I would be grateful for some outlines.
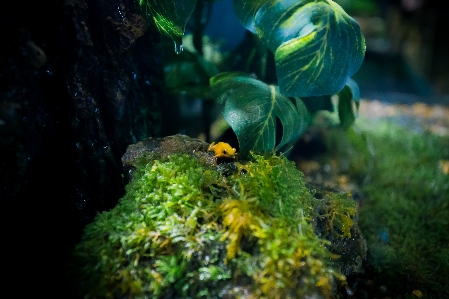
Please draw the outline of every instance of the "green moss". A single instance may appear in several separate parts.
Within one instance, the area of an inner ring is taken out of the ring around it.
[[[252,161],[245,165],[246,173],[225,176],[214,167],[202,165],[196,159],[186,155],[172,155],[165,161],[154,161],[141,167],[127,188],[127,193],[113,210],[99,214],[93,223],[87,226],[81,243],[76,246],[73,263],[74,275],[79,281],[76,287],[86,298],[114,298],[126,295],[130,298],[216,298],[222,296],[237,281],[245,281],[247,289],[259,298],[296,298],[307,294],[318,293],[327,296],[331,294],[332,275],[345,279],[333,270],[331,262],[332,255],[326,248],[326,243],[315,234],[311,219],[316,202],[302,181],[302,175],[293,164],[282,157],[252,155]],[[350,225],[346,215],[353,215],[352,207],[342,206],[333,211],[341,200],[337,197],[328,213],[339,215],[333,218],[342,235],[348,235],[343,225]]]
[[[258,199],[258,203],[262,209],[269,212],[273,217],[282,217],[297,222],[299,219],[301,209],[305,213],[306,217],[310,217],[313,207],[313,197],[304,183],[303,178],[303,174],[297,170],[294,163],[274,155],[265,157],[252,154],[252,160],[245,166],[248,172],[246,176],[240,176],[236,178],[237,182],[245,187],[245,191],[248,197],[254,197]]]
[[[325,222],[326,226],[324,230],[326,233],[331,234],[335,236],[351,238],[351,234],[350,231],[354,223],[353,219],[357,212],[357,205],[348,194],[333,193],[327,192],[324,197],[323,204],[319,206],[321,210],[320,217],[321,219],[326,218]]]
[[[449,160],[449,139],[426,132],[418,134],[410,130],[404,129],[385,122],[374,125],[359,121],[359,125],[355,128],[359,133],[351,132],[347,139],[341,132],[334,139],[332,146],[341,159],[349,161],[349,169],[356,170],[356,177],[363,178],[365,183],[363,188],[364,198],[359,217],[359,223],[368,243],[369,257],[368,264],[378,279],[396,294],[410,293],[414,289],[421,290],[426,298],[444,298],[449,297],[447,282],[449,275],[449,190],[449,176],[443,172],[439,166],[440,160]],[[360,148],[360,144],[365,144],[365,150],[355,151],[356,147]]]

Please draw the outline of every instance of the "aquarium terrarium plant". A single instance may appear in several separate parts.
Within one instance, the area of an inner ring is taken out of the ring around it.
[[[354,222],[357,210],[355,202],[347,195],[327,193],[317,198],[305,185],[301,174],[292,162],[275,153],[297,139],[304,131],[317,111],[323,108],[333,95],[337,93],[340,122],[345,128],[353,122],[359,97],[357,85],[350,77],[357,71],[363,60],[366,45],[358,24],[333,1],[235,0],[235,12],[243,26],[255,34],[274,57],[278,85],[264,83],[256,74],[243,72],[208,72],[207,63],[199,66],[209,77],[205,90],[183,85],[186,81],[176,79],[183,74],[182,61],[167,67],[168,86],[175,92],[193,93],[214,100],[223,105],[223,117],[239,139],[239,153],[230,155],[216,155],[216,147],[180,136],[156,142],[171,144],[179,142],[188,149],[187,154],[177,151],[158,152],[159,144],[134,161],[131,182],[127,187],[127,193],[113,210],[100,214],[93,223],[87,226],[82,241],[75,249],[74,260],[76,278],[80,281],[78,289],[82,295],[91,298],[300,298],[307,296],[325,298],[333,296],[337,286],[345,281],[345,265],[338,264],[340,252],[333,247],[339,241],[360,240],[360,234]],[[138,0],[142,13],[173,41],[175,53],[181,53],[184,28],[197,2],[193,0]],[[357,241],[360,248],[356,250],[357,260],[364,256],[362,241]],[[227,161],[215,161],[224,156]]]
[[[243,25],[257,37],[259,43],[270,52],[274,60],[277,85],[258,77],[274,77],[263,72],[252,72],[250,67],[236,68],[244,72],[227,71],[219,73],[217,67],[197,55],[190,53],[181,57],[175,57],[166,65],[166,82],[171,91],[218,102],[223,105],[223,117],[232,128],[238,138],[241,151],[246,154],[251,150],[263,152],[278,150],[288,143],[298,138],[308,125],[316,112],[320,110],[332,109],[331,96],[338,93],[337,107],[342,125],[348,128],[354,120],[358,102],[360,96],[357,84],[350,78],[361,66],[365,51],[365,43],[364,38],[356,21],[344,12],[340,6],[332,1],[257,1],[234,1],[234,11]],[[175,51],[181,54],[182,39],[186,23],[196,1],[167,1],[162,4],[157,1],[140,1],[141,9],[161,30],[173,40]],[[261,47],[255,46],[244,64],[248,65]],[[199,24],[193,23],[193,40],[198,39],[195,34],[202,31]],[[201,46],[195,46],[196,51],[201,52]]]

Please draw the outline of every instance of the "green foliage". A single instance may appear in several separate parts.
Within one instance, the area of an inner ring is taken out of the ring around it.
[[[354,223],[353,219],[358,211],[356,203],[352,199],[349,195],[345,194],[331,193],[326,193],[324,199],[325,207],[321,207],[324,213],[320,215],[321,219],[327,218],[325,231],[341,237],[351,238],[350,229],[353,227]]]
[[[247,155],[251,149],[263,153],[274,151],[294,140],[304,131],[316,109],[328,109],[330,95],[340,92],[339,115],[345,129],[351,125],[355,117],[353,102],[358,100],[354,92],[356,85],[350,78],[361,66],[365,51],[365,42],[359,26],[338,4],[329,0],[303,0],[299,1],[281,0],[234,0],[234,8],[237,16],[245,27],[255,33],[263,44],[274,53],[278,88],[261,82],[247,74],[226,73],[215,76],[218,70],[211,67],[210,62],[200,58],[199,54],[179,56],[180,62],[170,61],[165,69],[167,86],[171,91],[205,99],[209,99],[212,94],[224,105],[224,117],[238,137],[242,154]],[[172,38],[178,46],[187,19],[196,0],[174,1],[140,0],[140,4],[147,9],[161,31]],[[282,136],[278,136],[281,143],[276,144],[276,118],[282,123]],[[206,77],[211,78],[212,92],[208,88],[204,81]],[[201,22],[197,23],[201,26],[192,32],[202,32]],[[295,108],[287,97],[293,97]],[[308,105],[304,105],[300,98],[304,98]],[[324,102],[317,105],[312,101]],[[305,111],[312,106],[312,111]]]
[[[247,17],[253,11],[252,22],[259,37],[275,55],[277,74],[281,93],[287,96],[318,96],[336,93],[344,87],[347,79],[359,69],[364,58],[365,42],[357,22],[346,14],[339,5],[332,1],[324,0],[317,1],[305,0],[301,1],[277,0],[267,1],[256,10],[249,3],[263,4],[258,0],[244,0],[238,2],[237,10],[243,11]],[[247,18],[244,18],[243,22],[247,22]]]
[[[256,298],[301,298],[315,291],[327,297],[331,296],[331,283],[332,275],[336,275],[340,279],[345,279],[329,267],[328,260],[332,258],[330,252],[326,250],[323,241],[314,234],[312,226],[302,218],[293,222],[297,225],[292,225],[284,218],[272,218],[263,215],[267,213],[254,199],[242,199],[240,200],[227,200],[219,207],[223,214],[223,221],[226,231],[223,237],[229,240],[227,257],[232,260],[243,273],[254,279]],[[258,255],[252,255],[239,251],[239,244],[243,238],[250,239],[256,237]]]
[[[341,91],[339,95],[340,99],[338,107],[341,123],[346,128],[350,126],[356,117],[353,107],[353,101],[358,101],[358,87],[350,78],[359,68],[363,60],[365,49],[365,42],[358,25],[355,20],[350,17],[335,3],[331,1],[298,1],[294,2],[282,0],[265,1],[255,0],[237,0],[235,4],[236,13],[246,28],[256,33],[267,46],[275,55],[276,67],[280,93],[286,96],[301,97],[306,97],[307,107],[317,108],[321,105],[314,104],[312,100],[324,102],[321,107],[327,108],[326,104],[330,100],[324,96]],[[238,135],[240,145],[249,146],[256,150],[261,149],[247,139],[252,135],[245,133]],[[294,137],[287,135],[287,140],[292,140],[299,136],[304,130],[302,126],[290,129],[297,133]],[[306,113],[300,116],[303,123],[307,124],[311,118]],[[275,148],[273,143],[269,149]],[[230,114],[235,110],[231,108]]]
[[[74,276],[79,280],[76,287],[85,298],[115,298],[119,297],[140,298],[217,298],[232,286],[232,281],[246,281],[248,290],[259,298],[296,298],[312,293],[330,296],[332,276],[344,279],[342,275],[333,271],[331,260],[332,255],[326,248],[326,242],[315,235],[311,220],[316,201],[305,186],[300,173],[293,164],[282,157],[253,155],[250,163],[240,166],[246,169],[245,175],[240,173],[225,177],[215,168],[199,164],[194,157],[174,155],[163,161],[155,161],[142,165],[135,178],[127,187],[127,193],[113,210],[99,214],[94,222],[86,227],[82,241],[76,247],[72,264]],[[351,214],[352,209],[341,208],[336,214]]]
[[[249,197],[253,197],[258,198],[259,204],[265,211],[269,211],[270,215],[279,218],[284,218],[290,221],[300,221],[300,215],[304,215],[310,220],[314,200],[308,189],[303,182],[303,174],[297,171],[296,166],[293,162],[272,155],[265,157],[252,154],[252,161],[248,162],[245,166],[249,174],[238,178],[237,181],[247,188],[243,192]]]
[[[136,0],[141,8],[144,16],[148,19],[152,19],[159,30],[166,35],[172,38],[175,43],[175,51],[179,51],[178,48],[182,43],[182,38],[186,24],[195,6],[197,0],[162,0],[164,1],[156,0]]]
[[[201,275],[203,275],[209,265],[207,261],[200,262],[201,274],[199,268],[192,272],[186,273],[189,268],[190,257],[194,254],[213,246],[214,240],[220,238],[220,233],[207,222],[203,225],[197,223],[199,219],[206,220],[212,217],[213,207],[209,204],[212,197],[210,193],[203,194],[202,190],[215,183],[220,184],[219,174],[199,166],[195,159],[181,156],[172,156],[165,164],[158,161],[146,165],[135,180],[128,185],[126,195],[113,210],[100,214],[94,223],[86,227],[83,240],[75,249],[75,258],[84,266],[78,267],[81,291],[92,297],[111,298],[123,293],[131,294],[137,298],[149,293],[158,296],[169,287],[174,287],[182,293],[188,292],[190,284]],[[209,250],[211,259],[216,259],[219,251]]]
[[[224,110],[223,114],[225,119],[230,125],[238,137],[240,144],[240,150],[245,156],[251,149],[260,152],[268,152],[274,149],[277,149],[299,136],[306,128],[307,111],[304,105],[299,101],[296,107],[289,99],[285,97],[276,90],[275,86],[268,85],[248,75],[240,73],[222,73],[210,79],[214,96],[224,103]],[[276,118],[282,123],[283,132],[281,141],[276,146]]]
[[[218,70],[216,66],[196,53],[192,53],[184,50],[180,55],[179,53],[180,59],[172,60],[165,64],[164,71],[166,86],[172,93],[184,93],[192,97],[197,97],[205,99],[209,99],[213,97],[210,93],[209,82],[210,78],[218,73]]]
[[[387,285],[388,289],[402,295],[410,290],[405,287],[421,290],[425,294],[425,298],[445,298],[449,296],[447,281],[449,274],[449,237],[447,233],[449,226],[449,176],[440,169],[439,162],[449,157],[449,139],[424,132],[419,134],[387,123],[377,123],[359,122],[357,128],[359,139],[354,136],[356,132],[352,131],[348,140],[340,134],[334,138],[331,145],[341,160],[347,157],[352,169],[358,172],[357,176],[363,178],[366,182],[363,189],[364,199],[359,215],[359,224],[366,238],[369,251],[368,265],[378,280]],[[362,143],[371,150],[360,150]]]

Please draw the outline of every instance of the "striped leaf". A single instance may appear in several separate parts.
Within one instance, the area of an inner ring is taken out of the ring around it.
[[[153,20],[160,32],[170,37],[173,41],[179,45],[181,45],[186,24],[196,4],[196,0],[136,0],[143,11],[143,15],[148,19]]]
[[[357,71],[362,63],[365,51],[365,41],[357,22],[352,18],[337,4],[330,0],[235,0],[236,11],[242,23],[249,29],[255,30],[261,39],[275,55],[277,75],[281,93],[287,96],[305,97],[327,95],[337,93],[345,86],[347,79]]]
[[[240,73],[221,73],[211,79],[212,92],[217,99],[224,104],[223,116],[234,131],[238,138],[240,147],[240,151],[244,156],[251,150],[264,153],[279,149],[288,142],[298,137],[305,129],[307,124],[308,116],[305,106],[301,103],[293,104],[291,100],[287,98],[278,92],[275,86],[268,85],[248,75]],[[277,118],[283,129],[277,127]],[[282,136],[276,137],[282,131]],[[280,140],[277,145],[276,140]]]

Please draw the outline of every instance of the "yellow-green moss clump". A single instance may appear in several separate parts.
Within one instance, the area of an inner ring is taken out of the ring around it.
[[[256,155],[236,173],[225,176],[221,166],[215,167],[202,165],[193,157],[186,155],[171,155],[164,161],[154,161],[139,168],[133,180],[127,187],[127,193],[113,210],[99,214],[93,223],[86,227],[82,241],[76,246],[73,263],[75,276],[78,280],[77,289],[87,298],[181,298],[218,298],[226,295],[232,298],[301,298],[308,293],[326,297],[331,295],[333,277],[345,278],[332,269],[333,256],[325,247],[326,241],[318,238],[311,223],[317,201],[303,183],[302,176],[293,163],[282,157],[274,156],[264,157]],[[355,203],[348,199],[342,209],[329,206],[329,215],[343,237],[349,235],[350,216],[355,214]]]

